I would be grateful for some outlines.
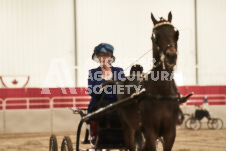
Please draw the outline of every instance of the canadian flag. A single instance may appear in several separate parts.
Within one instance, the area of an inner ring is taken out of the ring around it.
[[[27,83],[28,84],[30,77],[28,76],[0,76],[0,80],[2,84],[3,87],[8,88],[22,88],[26,87]]]

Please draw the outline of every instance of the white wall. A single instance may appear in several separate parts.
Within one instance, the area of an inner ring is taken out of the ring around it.
[[[52,130],[52,126],[51,123],[52,117],[50,113],[50,110],[6,110],[5,113],[4,122],[3,120],[4,128],[4,133],[22,133],[41,132],[49,132]]]
[[[195,84],[195,60],[194,53],[195,55],[194,46],[194,3],[190,0],[173,0],[169,1],[157,0],[122,0],[77,0],[77,16],[78,62],[79,68],[78,70],[79,86],[87,86],[88,69],[99,66],[90,59],[95,46],[102,42],[106,42],[112,44],[115,48],[116,63],[112,65],[123,67],[124,69],[130,65],[133,61],[126,63],[121,63],[116,61],[121,61],[126,58],[131,58],[128,60],[139,58],[143,54],[152,48],[151,36],[153,25],[150,17],[151,11],[156,18],[162,17],[167,18],[169,11],[172,11],[173,17],[172,23],[180,30],[179,49],[179,54],[178,65],[176,71],[179,73],[183,74],[183,84]],[[144,57],[144,62],[139,62],[145,67],[145,71],[151,68],[151,63],[147,58],[152,58],[152,51]],[[128,73],[129,69],[125,72]]]
[[[66,108],[64,109],[49,109],[27,110],[10,110],[0,111],[0,134],[9,133],[19,133],[50,132],[58,132],[73,131],[77,131],[77,128],[81,118],[78,114],[73,114],[71,110],[70,110]]]
[[[52,58],[63,58],[67,61],[69,68],[74,66],[74,53],[75,49],[74,42],[74,6],[73,0],[1,0],[0,3],[0,61],[1,59],[0,68],[0,75],[30,75],[29,87],[42,87],[45,81],[46,75],[49,69]],[[71,76],[74,77],[74,71],[72,68],[71,72]]]
[[[198,23],[197,21],[198,29],[198,56],[199,62],[198,66],[199,72],[199,85],[211,85],[213,84],[218,85],[226,85],[226,77],[225,79],[226,73],[225,63],[226,47],[226,37],[225,39],[226,33],[226,0],[198,0],[198,8],[197,17]]]
[[[135,58],[139,58],[143,54],[152,48],[151,37],[153,24],[150,18],[150,14],[152,11],[156,18],[162,17],[167,18],[168,12],[172,10],[173,18],[172,23],[180,30],[178,64],[175,71],[183,76],[182,82],[177,84],[190,85],[194,85],[196,80],[195,73],[195,59],[194,0],[170,0],[172,1],[159,0],[76,0],[77,35],[78,61],[78,86],[87,86],[88,69],[99,66],[91,60],[94,47],[101,42],[107,42],[113,45],[115,49],[116,63],[112,65],[123,67],[125,70]],[[74,66],[75,62],[74,9],[74,0],[0,0],[0,75],[30,75],[31,78],[28,87],[43,87],[51,62],[53,58],[62,58],[66,60],[70,71],[69,76],[75,81]],[[198,57],[199,63],[198,67],[199,71],[199,84],[204,85],[226,84],[226,68],[224,68],[224,59],[226,46],[224,45],[226,32],[226,15],[225,17],[226,4],[225,0],[197,0],[198,33]],[[139,63],[143,65],[146,71],[151,68],[150,58],[153,56],[150,51]],[[126,57],[128,62],[122,62]],[[59,73],[64,73],[61,69]],[[129,69],[126,72],[128,75]]]

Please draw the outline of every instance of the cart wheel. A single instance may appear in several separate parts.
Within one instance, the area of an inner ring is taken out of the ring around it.
[[[97,134],[97,137],[90,137],[90,144],[92,148],[97,148],[97,145],[99,140],[99,136]]]
[[[193,117],[190,121],[190,128],[194,130],[196,130],[200,129],[201,125],[200,121],[194,118]]]
[[[209,129],[213,129],[212,124],[212,119],[209,119],[207,123],[207,125]]]
[[[177,120],[177,125],[181,125],[182,124],[184,120],[184,116],[182,110],[180,108],[179,112],[178,121]]]
[[[82,141],[81,139],[81,143],[84,144],[89,144],[90,143],[89,140],[89,130],[87,128],[85,132],[85,137],[84,137]]]
[[[61,151],[73,151],[72,143],[70,137],[69,136],[65,136],[62,142],[61,149]]]
[[[190,121],[190,128],[194,130],[199,130],[201,128],[201,124],[200,120],[196,119],[197,118],[192,118]]]
[[[222,119],[218,118],[218,129],[222,129],[224,124],[223,123]]]
[[[159,137],[156,141],[156,151],[163,151],[163,145],[164,143],[163,138]]]
[[[219,130],[217,129],[222,129],[223,125],[223,121],[222,120],[218,118],[215,118],[211,120],[212,122],[211,121],[212,125],[212,129]]]
[[[89,138],[89,124],[86,124],[84,129],[82,128],[83,129],[82,134],[83,132],[85,137],[84,138],[80,140],[82,144],[89,144],[90,143]]]
[[[50,138],[49,147],[49,151],[58,151],[58,148],[56,136],[53,134],[52,134]]]
[[[188,118],[185,122],[185,126],[187,129],[191,129],[190,125],[191,119],[192,118]]]

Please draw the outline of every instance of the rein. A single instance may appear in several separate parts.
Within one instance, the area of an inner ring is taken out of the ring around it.
[[[151,51],[153,51],[151,50],[153,49],[149,50],[146,52],[140,57],[130,65],[123,71],[125,71],[131,67],[132,66],[138,61]]]

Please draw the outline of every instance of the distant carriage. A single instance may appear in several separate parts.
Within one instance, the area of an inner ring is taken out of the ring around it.
[[[209,129],[213,129],[215,130],[222,129],[223,127],[223,123],[222,119],[218,118],[215,118],[211,117],[208,111],[203,109],[196,109],[194,113],[190,115],[191,114],[184,114],[189,116],[189,117],[185,122],[185,126],[187,129],[198,130],[201,128],[202,124],[201,120],[204,118],[207,118],[208,122],[207,120],[207,125]]]

